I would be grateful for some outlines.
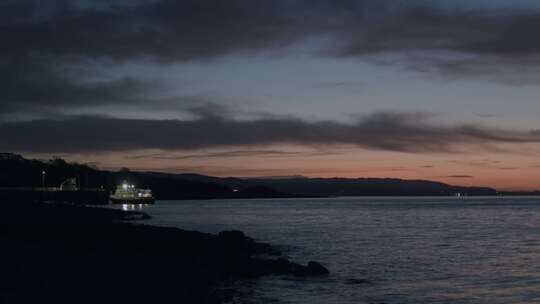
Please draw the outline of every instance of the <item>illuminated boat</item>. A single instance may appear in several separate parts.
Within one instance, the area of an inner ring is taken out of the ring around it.
[[[134,187],[136,186],[126,183],[128,182],[124,182],[117,187],[113,194],[111,194],[110,199],[111,203],[116,204],[151,204],[155,203],[155,199],[150,189],[139,189]]]

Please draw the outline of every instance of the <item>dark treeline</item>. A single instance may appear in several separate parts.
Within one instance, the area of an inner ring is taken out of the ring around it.
[[[300,176],[284,177],[251,178],[247,179],[229,177],[223,178],[194,174],[145,173],[163,177],[167,176],[179,180],[187,180],[219,184],[239,189],[253,189],[259,187],[263,187],[269,189],[274,189],[281,193],[288,193],[296,196],[307,197],[352,196],[449,196],[457,194],[474,196],[489,195],[498,195],[497,190],[489,187],[475,187],[455,186],[435,181],[417,180],[406,180],[391,178],[308,178]]]
[[[201,199],[226,198],[286,197],[290,195],[265,187],[245,187],[241,189],[234,189],[229,186],[213,182],[208,182],[177,178],[173,175],[160,175],[143,172],[133,172],[126,168],[118,171],[111,171],[101,170],[85,164],[70,163],[60,158],[54,158],[50,160],[34,160],[26,159],[14,154],[2,154],[0,161],[0,187],[41,187],[44,180],[45,187],[57,187],[66,179],[76,177],[81,188],[103,188],[112,192],[121,182],[126,181],[141,188],[150,188],[158,199]],[[45,179],[41,174],[45,170]]]
[[[152,189],[157,199],[201,199],[224,198],[265,198],[288,197],[362,196],[446,196],[458,194],[474,196],[479,195],[495,195],[499,194],[495,189],[484,187],[471,187],[455,186],[433,181],[372,178],[307,178],[297,176],[293,177],[263,178],[223,178],[194,174],[180,174],[149,172],[134,172],[126,168],[118,171],[112,171],[100,170],[88,165],[67,162],[59,158],[45,161],[25,159],[19,156],[0,158],[0,187],[39,187],[42,183],[42,171],[46,171],[45,184],[49,187],[55,187],[68,178],[76,177],[81,188],[102,188],[111,191],[124,180],[141,188],[148,188]]]
[[[55,158],[51,160],[32,160],[14,156],[0,159],[0,187],[41,187],[44,181],[45,187],[57,187],[65,180],[73,177],[77,178],[80,187],[89,188],[107,188],[111,187],[119,176],[111,172],[99,170],[88,165],[75,163],[69,163],[60,158]],[[42,176],[42,172],[45,172],[45,177]]]

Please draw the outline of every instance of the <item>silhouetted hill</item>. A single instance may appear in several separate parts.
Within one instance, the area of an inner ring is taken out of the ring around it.
[[[476,187],[454,186],[439,182],[422,180],[407,180],[388,178],[309,178],[301,176],[281,177],[243,178],[228,177],[224,178],[208,176],[197,174],[175,174],[150,172],[146,174],[164,177],[167,176],[173,179],[189,180],[224,185],[234,189],[239,189],[265,187],[283,193],[295,196],[442,196],[453,195],[459,193],[463,195],[497,195],[497,190],[486,187]]]
[[[125,179],[139,187],[147,187],[152,189],[158,199],[200,199],[223,198],[267,198],[300,196],[304,197],[323,196],[444,196],[459,193],[463,195],[496,195],[497,191],[491,188],[454,186],[438,182],[421,180],[407,180],[387,178],[309,178],[298,176],[255,178],[215,177],[196,174],[178,174],[155,172],[133,172],[126,169],[116,172],[100,170],[86,165],[68,163],[61,159],[55,159],[48,161],[28,160],[19,156],[7,157],[1,153],[0,162],[0,187],[33,187],[41,185],[42,171],[46,171],[46,186],[57,186],[66,179],[72,177],[77,177],[82,187],[96,188],[101,187],[111,190]]]
[[[345,178],[285,178],[281,179],[277,178],[258,178],[248,179],[226,178],[222,179],[208,176],[206,180],[214,183],[227,185],[234,188],[253,187],[258,187],[262,186],[271,188],[281,192],[301,196],[432,196],[453,195],[457,193],[464,195],[497,195],[497,190],[485,187],[472,187],[454,186],[438,182],[419,180],[408,180],[384,178],[359,178],[355,179]],[[197,179],[201,179],[200,175]]]
[[[180,175],[150,172],[135,172],[125,169],[115,172],[101,170],[85,165],[67,162],[61,159],[55,159],[46,161],[25,159],[17,155],[0,154],[0,187],[40,187],[42,183],[42,172],[45,171],[45,187],[57,187],[65,180],[72,177],[76,177],[81,187],[86,188],[103,188],[113,191],[117,185],[126,180],[142,188],[148,188],[152,189],[157,199],[202,199],[225,198],[263,198],[292,196],[263,186],[248,186],[241,189],[234,189],[226,183],[217,181],[227,181],[227,179],[221,179],[193,174]]]
[[[4,158],[0,158],[0,187],[41,187],[43,180],[46,186],[57,186],[69,177],[76,177],[82,187],[93,188],[105,187],[113,184],[114,175],[109,172],[96,169],[89,166],[75,163],[68,163],[60,158],[46,161],[25,159],[16,155],[12,157],[6,157],[4,153]],[[44,179],[42,175],[43,170],[46,173]]]
[[[239,189],[236,193],[242,197],[247,198],[273,197],[287,197],[296,196],[294,195],[293,195],[278,191],[272,188],[265,186],[254,186],[252,187],[248,187],[241,189]]]

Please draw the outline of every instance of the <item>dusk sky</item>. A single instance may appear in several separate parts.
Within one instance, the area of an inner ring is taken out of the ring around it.
[[[2,41],[0,52],[0,151],[20,153],[26,157],[45,158],[57,156],[107,169],[127,167],[137,170],[198,173],[223,176],[389,177],[436,180],[453,184],[488,186],[511,190],[540,189],[540,39],[536,30],[540,27],[540,1],[451,0],[282,0],[264,1],[242,0],[121,0],[101,1],[79,0],[0,0],[0,30]]]

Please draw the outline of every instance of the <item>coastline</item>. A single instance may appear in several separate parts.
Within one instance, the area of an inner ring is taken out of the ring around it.
[[[24,202],[3,202],[4,217],[0,224],[0,240],[3,244],[1,268],[0,300],[6,303],[54,302],[59,303],[222,303],[230,300],[235,291],[225,287],[238,280],[276,274],[280,275],[311,276],[328,274],[326,268],[315,262],[303,266],[279,257],[280,253],[267,244],[256,242],[239,231],[226,231],[216,235],[173,228],[149,226],[133,220],[147,218],[146,214],[139,212],[67,205]]]

